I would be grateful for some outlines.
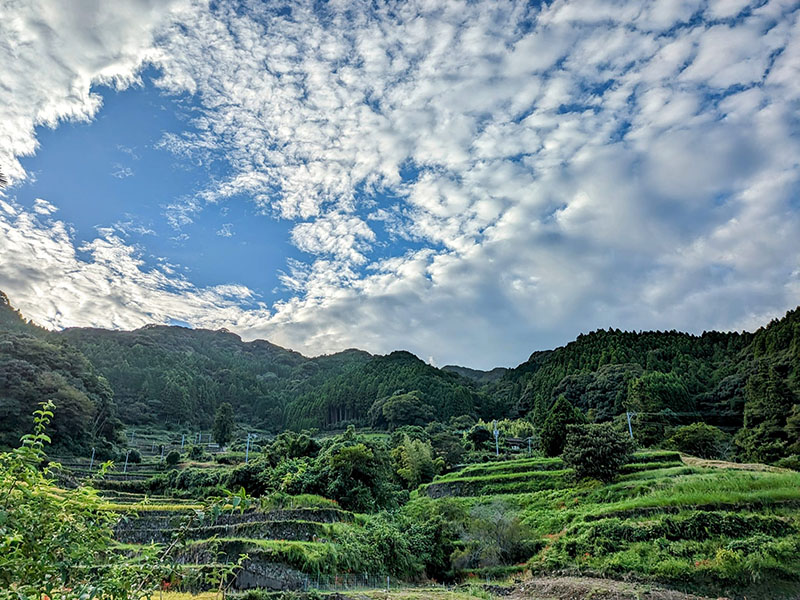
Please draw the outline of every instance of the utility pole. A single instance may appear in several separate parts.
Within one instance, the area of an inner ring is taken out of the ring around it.
[[[89,470],[90,473],[92,469],[95,456],[96,448],[93,447],[92,449],[92,453],[90,461]]]
[[[182,434],[181,445],[181,452],[183,451],[184,447],[185,438],[185,434]]]
[[[123,473],[127,473],[128,459],[131,449],[128,449],[126,453],[125,463],[124,465],[124,469]]]
[[[161,448],[160,462],[163,462],[164,456],[164,446],[162,443]]]
[[[253,439],[257,438],[255,433],[248,433],[247,435],[246,448],[246,456],[245,461],[247,464],[249,457],[249,451],[251,438]]]
[[[493,422],[493,432],[495,440],[496,450],[496,456],[500,457],[499,456],[499,431],[497,427],[497,422],[495,419]]]
[[[531,437],[529,437],[527,438],[528,446],[528,455],[530,458],[531,454]]]
[[[629,428],[629,434],[631,439],[633,439],[633,434],[632,429],[631,418],[637,414],[634,412],[626,412],[628,428]]]

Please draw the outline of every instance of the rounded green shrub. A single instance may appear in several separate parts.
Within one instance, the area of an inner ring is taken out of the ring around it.
[[[179,462],[181,457],[179,452],[176,450],[172,450],[167,454],[166,459],[166,464],[171,467],[176,466]]]
[[[574,469],[576,479],[591,478],[606,482],[613,480],[618,474],[622,466],[630,460],[633,450],[633,445],[630,439],[618,431],[609,423],[601,424],[571,425],[567,428],[566,441],[562,458],[565,464]]]

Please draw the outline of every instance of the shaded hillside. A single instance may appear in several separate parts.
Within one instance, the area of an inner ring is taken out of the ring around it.
[[[536,353],[489,388],[488,393],[506,395],[516,402],[521,413],[532,411],[541,418],[560,394],[585,411],[593,410],[599,419],[608,418],[625,411],[630,382],[651,373],[663,373],[675,378],[685,391],[684,405],[671,407],[676,412],[691,412],[708,413],[742,411],[741,382],[732,382],[725,379],[736,374],[736,359],[752,340],[752,334],[710,332],[699,336],[677,332],[626,332],[618,330],[600,330],[579,336],[575,341],[548,353]]]
[[[121,424],[116,417],[112,390],[104,378],[98,376],[92,366],[81,353],[61,340],[50,337],[46,331],[27,321],[9,304],[7,297],[0,292],[0,447],[17,446],[21,435],[32,431],[31,415],[41,402],[52,400],[57,407],[53,421],[51,435],[53,447],[62,452],[87,452],[94,445],[101,455],[109,455]]]
[[[493,406],[491,397],[477,391],[470,380],[427,364],[411,353],[403,351],[397,351],[385,356],[376,356],[361,364],[352,365],[317,389],[310,390],[289,405],[288,420],[295,427],[318,427],[349,423],[369,424],[368,412],[376,401],[409,392],[416,392],[423,404],[431,409],[432,420],[446,420],[452,417],[466,414],[478,416],[485,416],[505,411],[504,407]]]
[[[484,414],[485,397],[476,392],[471,381],[428,365],[407,352],[396,352],[386,356],[376,356],[354,349],[311,359],[262,340],[243,342],[239,336],[227,331],[196,330],[166,326],[148,326],[131,332],[81,328],[68,329],[59,334],[82,351],[107,378],[114,390],[123,420],[129,423],[165,422],[209,426],[218,405],[225,401],[233,405],[238,420],[275,431],[285,428],[334,427],[347,423],[367,424],[367,412],[374,401],[399,391],[419,391],[435,417],[442,418],[463,414]]]
[[[563,397],[591,421],[624,420],[626,411],[635,412],[633,421],[640,444],[661,445],[675,426],[702,421],[736,435],[734,452],[742,458],[771,462],[799,451],[800,431],[800,308],[752,333],[707,333],[595,331],[555,350],[537,351],[515,369],[495,369],[489,372],[454,366],[439,369],[402,350],[381,357],[353,349],[312,359],[262,340],[247,342],[229,331],[194,330],[180,327],[148,326],[131,332],[81,328],[51,333],[25,321],[2,295],[0,325],[6,340],[4,397],[20,397],[20,377],[34,378],[10,367],[12,358],[37,366],[52,359],[78,365],[66,382],[91,371],[81,352],[113,389],[120,416],[125,423],[209,426],[217,407],[225,401],[234,406],[237,421],[268,429],[336,428],[351,424],[391,428],[466,415],[490,420],[524,415],[541,427],[558,397]],[[26,404],[4,399],[3,409],[10,423]],[[87,381],[73,387],[80,390],[100,387]],[[10,335],[38,341],[20,341]]]
[[[504,376],[508,370],[506,367],[499,367],[486,371],[455,365],[447,365],[441,368],[444,371],[455,373],[480,384],[490,383],[498,380]]]
[[[223,402],[230,402],[237,411],[237,419],[275,430],[283,428],[286,404],[309,387],[315,387],[350,365],[367,360],[369,354],[358,351],[347,351],[313,360],[263,340],[243,342],[239,336],[225,330],[213,331],[154,325],[128,332],[80,328],[67,329],[61,334],[84,353],[108,379],[114,390],[124,420],[131,423],[164,422],[191,424],[206,427],[210,424],[217,406]]]

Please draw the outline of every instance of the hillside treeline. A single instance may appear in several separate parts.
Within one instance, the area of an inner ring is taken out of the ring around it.
[[[118,423],[210,427],[217,407],[226,402],[233,405],[237,421],[277,432],[284,429],[341,428],[351,425],[388,429],[450,420],[464,415],[483,420],[523,417],[541,428],[558,400],[566,401],[590,421],[620,421],[630,411],[640,442],[658,445],[669,433],[669,428],[702,421],[736,437],[732,452],[743,458],[772,461],[797,451],[800,392],[800,308],[752,333],[627,332],[614,329],[585,333],[562,348],[535,353],[517,368],[491,373],[452,367],[440,370],[403,351],[377,357],[356,349],[311,359],[264,341],[244,342],[234,333],[153,325],[129,332],[82,328],[51,333],[25,321],[3,296],[0,305],[0,405],[3,417],[0,443],[9,445],[24,428],[24,417],[45,395],[73,408],[57,417],[85,423],[80,427],[62,427],[71,437],[70,446],[84,447],[85,436],[100,436],[112,444]]]

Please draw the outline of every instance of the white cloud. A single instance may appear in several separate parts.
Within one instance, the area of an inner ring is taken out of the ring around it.
[[[50,215],[54,213],[58,210],[54,205],[45,200],[40,198],[35,198],[34,205],[33,209],[35,213],[42,215]]]
[[[161,146],[199,161],[225,158],[232,172],[195,195],[173,200],[165,212],[176,229],[189,224],[206,205],[245,195],[263,210],[293,222],[291,242],[311,256],[306,262],[290,261],[282,280],[290,294],[270,308],[249,307],[251,291],[200,290],[169,272],[144,269],[134,250],[109,234],[76,251],[63,223],[43,224],[17,206],[4,204],[6,228],[20,237],[15,265],[37,265],[35,258],[53,252],[62,264],[23,276],[3,257],[0,282],[25,310],[53,325],[75,322],[120,326],[174,317],[197,326],[214,323],[314,354],[356,345],[377,352],[405,346],[423,356],[484,367],[520,361],[531,350],[565,342],[579,332],[601,327],[708,329],[751,326],[798,303],[800,251],[800,165],[800,75],[800,8],[773,0],[751,9],[743,2],[662,1],[577,3],[561,0],[539,6],[500,0],[476,3],[402,2],[373,7],[343,0],[315,11],[300,2],[278,12],[266,4],[204,6],[152,17],[141,40],[123,52],[122,86],[135,78],[137,64],[150,59],[162,69],[158,85],[168,92],[193,94],[200,106],[190,134],[165,136]],[[91,116],[96,108],[88,97],[74,106],[61,83],[60,118]],[[31,133],[27,144],[9,145],[15,156],[32,150]],[[85,308],[66,317],[70,298]],[[113,269],[111,256],[128,270],[123,278]],[[49,309],[44,296],[62,298]],[[399,244],[386,246],[382,233]]]
[[[144,61],[155,58],[159,52],[154,45],[155,27],[163,25],[186,2],[173,0],[129,0],[111,3],[77,0],[64,4],[40,0],[6,0],[0,6],[0,59],[4,85],[0,86],[0,104],[2,111],[0,122],[0,167],[15,181],[26,176],[17,158],[34,153],[37,146],[34,128],[41,125],[55,127],[63,120],[90,120],[100,108],[102,98],[91,90],[92,84],[103,83],[122,89],[138,81],[137,72]]]
[[[234,235],[232,223],[224,223],[219,230],[216,231],[216,235],[228,238]]]
[[[35,214],[13,205],[12,210],[0,217],[0,254],[3,258],[0,286],[30,318],[53,327],[91,325],[129,329],[153,322],[166,323],[172,318],[184,320],[200,327],[218,328],[227,325],[251,327],[256,323],[269,318],[269,312],[259,307],[244,311],[240,306],[251,299],[252,293],[243,286],[227,285],[198,289],[189,282],[164,268],[146,268],[136,249],[126,244],[111,231],[102,231],[100,237],[77,247],[67,224],[58,220],[43,221]]]
[[[134,174],[133,170],[129,167],[124,166],[118,163],[115,163],[111,175],[116,178],[120,179],[124,179],[133,176]]]

